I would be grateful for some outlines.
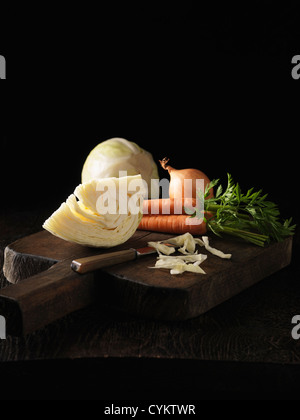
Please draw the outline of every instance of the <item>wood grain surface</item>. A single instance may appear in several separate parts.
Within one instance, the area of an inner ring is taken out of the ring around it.
[[[23,361],[79,359],[97,358],[158,359],[205,361],[241,362],[281,364],[300,364],[300,351],[299,342],[291,338],[291,318],[299,312],[300,293],[299,282],[300,268],[298,262],[299,237],[295,237],[292,264],[200,316],[186,321],[161,321],[138,317],[116,310],[105,304],[94,304],[66,316],[35,332],[24,337],[16,337],[8,336],[6,340],[0,341],[0,361]],[[11,213],[0,217],[1,239],[0,259],[3,263],[3,252],[6,245],[21,237],[38,231],[49,210],[44,211]],[[1,289],[10,286],[0,270]]]
[[[3,271],[9,281],[15,283],[0,293],[0,299],[3,315],[8,319],[7,330],[10,335],[28,334],[68,314],[91,304],[104,301],[114,308],[136,315],[154,319],[169,320],[186,320],[200,315],[230,298],[269,275],[287,266],[291,261],[292,237],[280,243],[273,243],[264,248],[236,241],[211,237],[211,245],[233,255],[230,260],[217,257],[202,248],[198,251],[209,255],[202,266],[207,274],[185,273],[178,275],[171,275],[170,270],[162,269],[151,270],[156,260],[155,254],[132,261],[114,265],[86,275],[80,275],[71,270],[71,263],[74,258],[88,257],[97,254],[110,254],[112,250],[105,250],[90,248],[67,242],[44,230],[35,234],[22,238],[7,246],[5,250]],[[138,248],[145,246],[148,241],[168,240],[171,235],[141,231],[137,231],[129,241],[113,250],[118,253],[121,249]]]

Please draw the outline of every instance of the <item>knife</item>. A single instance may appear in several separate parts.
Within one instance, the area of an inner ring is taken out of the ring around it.
[[[147,246],[142,248],[136,249],[132,248],[125,250],[102,254],[79,259],[73,260],[71,264],[71,268],[76,272],[81,274],[85,274],[96,270],[125,262],[131,261],[141,257],[157,253],[156,249],[152,247]]]

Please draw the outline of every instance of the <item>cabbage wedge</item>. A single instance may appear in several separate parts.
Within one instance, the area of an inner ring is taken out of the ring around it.
[[[136,231],[142,218],[143,181],[140,175],[117,178],[95,179],[79,185],[74,192],[43,224],[43,228],[52,234],[64,240],[86,246],[109,248],[119,245],[127,241]]]

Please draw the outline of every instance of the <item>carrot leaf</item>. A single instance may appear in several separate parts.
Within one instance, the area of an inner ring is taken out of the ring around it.
[[[228,172],[227,176],[228,178],[226,190],[219,184],[219,180],[213,180],[210,184],[206,186],[205,192],[197,191],[198,197],[204,200],[204,210],[211,213],[214,216],[206,220],[209,229],[216,235],[228,234],[242,239],[257,245],[262,246],[272,241],[281,241],[287,237],[294,234],[296,225],[292,225],[292,218],[282,222],[279,218],[280,213],[277,205],[267,199],[268,194],[262,194],[262,190],[254,191],[254,188],[249,189],[245,195],[241,190],[239,184],[234,182],[232,177]],[[210,190],[218,185],[215,197],[209,199]],[[200,213],[196,210],[192,217],[200,217]]]

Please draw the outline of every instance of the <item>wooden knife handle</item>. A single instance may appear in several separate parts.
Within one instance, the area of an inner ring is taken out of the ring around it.
[[[118,251],[82,258],[75,260],[73,260],[71,264],[71,268],[78,273],[84,274],[103,268],[111,266],[136,259],[137,254],[135,249],[126,249],[128,250]]]

